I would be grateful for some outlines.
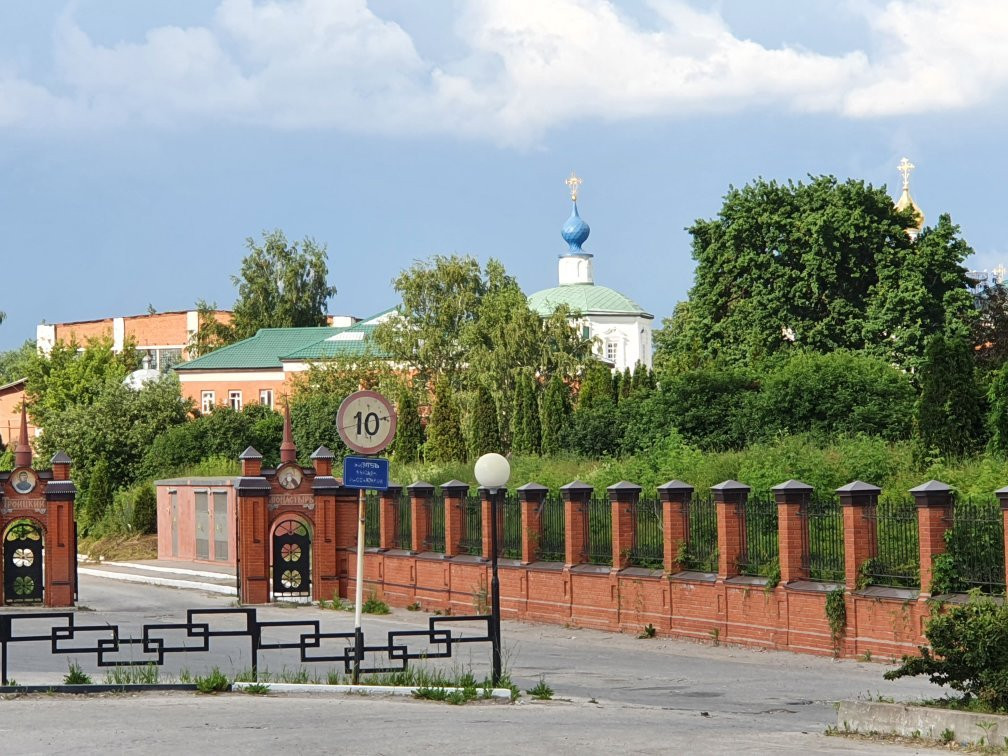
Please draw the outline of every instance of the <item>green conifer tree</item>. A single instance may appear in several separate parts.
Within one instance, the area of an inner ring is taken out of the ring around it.
[[[596,361],[588,365],[581,378],[580,388],[578,393],[577,406],[578,410],[609,403],[613,401],[611,371],[609,367],[603,363]]]
[[[628,365],[624,370],[621,382],[620,400],[621,400],[630,396],[633,391],[638,388],[639,379],[636,373],[632,373]]]
[[[988,401],[989,409],[987,417],[987,425],[989,436],[989,446],[991,450],[1003,454],[1008,454],[1008,362],[1006,362],[993,374],[988,391]]]
[[[947,336],[938,334],[930,338],[924,351],[924,361],[920,372],[921,390],[916,410],[919,439],[925,451],[935,449],[943,455],[957,457],[974,453],[983,443],[984,398],[977,386],[971,345],[965,337],[959,334]]]
[[[564,441],[569,427],[571,409],[569,388],[559,376],[555,374],[547,384],[546,389],[542,397],[541,406],[542,451],[543,455],[553,455],[562,451]]]
[[[477,457],[490,452],[500,452],[502,448],[496,405],[489,389],[481,383],[477,389],[473,404],[470,425],[472,429],[472,441],[470,452],[471,457]]]
[[[620,396],[622,381],[622,375],[617,371],[613,371],[611,376],[612,388],[611,397],[612,401],[618,403]]]
[[[408,388],[402,388],[397,398],[397,427],[393,452],[397,462],[412,463],[418,460],[421,447],[423,443],[423,430],[420,419],[416,398]]]
[[[466,456],[465,444],[462,432],[457,406],[450,385],[444,378],[436,382],[430,420],[427,427],[426,460],[434,462],[442,462],[463,461]]]
[[[512,419],[512,451],[521,454],[538,454],[541,447],[541,432],[536,394],[536,382],[532,375],[525,373],[519,377],[516,383]]]

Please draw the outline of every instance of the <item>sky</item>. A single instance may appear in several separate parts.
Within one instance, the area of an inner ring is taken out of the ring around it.
[[[695,219],[715,217],[727,190],[759,178],[785,180],[827,174],[885,185],[895,200],[902,184],[896,166],[905,154],[916,166],[910,189],[929,222],[948,211],[975,252],[967,264],[977,271],[1008,263],[1003,231],[1008,65],[1008,4],[998,0],[759,0],[169,0],[130,4],[105,0],[0,2],[0,311],[0,350],[34,337],[36,324],[191,308],[201,298],[229,308],[246,240],[278,227],[291,239],[313,238],[328,248],[333,313],[367,316],[397,304],[391,281],[405,267],[438,253],[500,259],[528,294],[557,284],[557,256],[566,249],[559,232],[571,209],[564,181],[573,169],[583,180],[578,206],[593,232],[584,249],[594,254],[595,281],[625,293],[662,321],[688,293],[694,268],[687,229]]]

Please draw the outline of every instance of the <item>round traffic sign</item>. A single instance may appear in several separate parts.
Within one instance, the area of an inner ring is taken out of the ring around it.
[[[375,454],[386,448],[392,440],[396,431],[397,419],[394,407],[390,401],[380,393],[365,390],[355,392],[344,399],[338,410],[337,421],[339,435],[348,448],[361,454]]]

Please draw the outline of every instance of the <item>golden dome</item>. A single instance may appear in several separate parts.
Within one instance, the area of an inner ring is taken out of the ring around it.
[[[910,172],[916,167],[904,156],[897,167],[901,174],[903,179],[902,194],[895,204],[895,208],[902,211],[909,208],[913,210],[917,219],[917,223],[906,230],[913,235],[914,235],[922,229],[924,225],[925,217],[922,210],[913,199],[910,194],[909,187],[909,178]]]

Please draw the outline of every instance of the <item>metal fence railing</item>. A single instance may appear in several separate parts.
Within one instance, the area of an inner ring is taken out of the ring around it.
[[[718,571],[718,550],[716,506],[711,495],[694,494],[686,505],[685,540],[678,548],[677,560],[683,570],[713,573]]]
[[[632,565],[654,569],[662,569],[664,565],[664,538],[661,502],[655,499],[641,499],[635,504],[633,513],[635,528],[635,535],[633,545],[628,556],[628,562]]]
[[[542,503],[540,513],[540,523],[541,527],[538,543],[538,559],[544,561],[565,561],[565,526],[564,505],[562,499],[556,495],[548,495]]]
[[[404,488],[396,504],[395,544],[399,549],[408,550],[412,550],[412,522],[411,499],[408,491]]]
[[[864,516],[869,532],[869,543],[873,549],[871,557],[858,568],[862,584],[912,588],[919,588],[918,518],[914,499],[886,498],[879,501],[876,507],[868,509]]]
[[[365,546],[375,548],[380,547],[380,495],[378,491],[367,491],[365,497]]]
[[[585,553],[586,561],[591,564],[612,564],[612,521],[611,506],[608,496],[604,497],[592,497],[586,502],[585,509],[584,525],[585,531]]]
[[[1003,516],[998,499],[979,498],[973,499],[956,497],[952,511],[952,519],[945,534],[946,552],[950,561],[948,573],[950,584],[944,587],[952,592],[964,592],[975,587],[987,592],[997,593],[1005,591],[1005,561]]]
[[[803,566],[808,570],[809,578],[814,581],[843,582],[845,578],[843,519],[839,500],[835,497],[822,497],[814,495],[800,511],[806,522],[803,531]]]
[[[752,494],[746,501],[743,508],[743,525],[741,530],[742,540],[738,566],[740,575],[769,577],[775,573],[779,574],[778,525],[778,515],[776,501],[772,493]]]
[[[427,502],[429,509],[429,523],[427,539],[425,546],[430,551],[443,553],[445,549],[445,503],[443,494],[436,491]]]
[[[462,501],[462,536],[459,544],[461,551],[474,555],[482,555],[482,507],[481,496],[469,494]]]
[[[521,559],[522,546],[521,512],[519,499],[515,493],[502,491],[498,500],[498,508],[500,544],[500,556],[511,559]]]

